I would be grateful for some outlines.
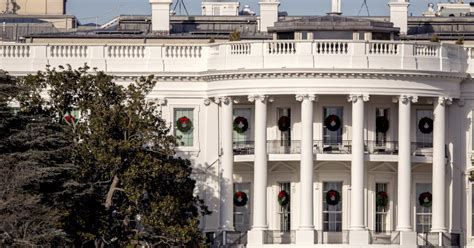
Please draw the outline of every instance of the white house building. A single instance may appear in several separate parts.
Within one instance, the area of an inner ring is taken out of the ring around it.
[[[279,17],[277,0],[260,0],[261,17],[215,17],[201,22],[242,27],[242,41],[226,42],[215,30],[213,42],[198,32],[173,36],[173,29],[188,27],[182,19],[169,17],[170,0],[150,0],[153,8],[152,31],[148,34],[118,33],[68,34],[33,35],[27,39],[29,43],[0,43],[0,68],[18,77],[52,66],[67,64],[78,67],[85,63],[115,76],[119,83],[129,82],[142,75],[154,74],[158,83],[148,99],[160,103],[162,117],[169,121],[173,131],[182,140],[177,153],[192,161],[197,182],[196,193],[203,198],[213,214],[203,218],[201,226],[216,246],[277,247],[416,247],[421,246],[474,247],[474,133],[473,124],[474,102],[474,55],[468,39],[463,43],[416,41],[411,40],[407,12],[409,2],[393,0],[389,2],[392,23],[374,18],[352,18],[340,16],[341,2],[336,0],[330,15],[322,17]],[[245,31],[253,28],[243,23],[255,25],[260,30],[249,37]]]

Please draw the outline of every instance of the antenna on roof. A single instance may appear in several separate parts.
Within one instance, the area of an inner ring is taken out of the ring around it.
[[[363,2],[361,6],[357,15],[359,16],[364,6],[365,6],[368,16],[370,16],[370,14],[369,9],[367,4],[367,0],[363,0]]]
[[[189,15],[188,11],[184,2],[184,0],[177,0],[172,12],[174,13],[172,14],[176,14],[176,8],[178,8],[178,11],[179,15],[182,15],[182,9],[184,9],[186,13],[186,16],[190,16]]]

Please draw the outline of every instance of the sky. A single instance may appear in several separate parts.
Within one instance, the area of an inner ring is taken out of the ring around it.
[[[67,13],[77,16],[81,23],[95,23],[96,19],[100,23],[104,23],[121,14],[129,15],[134,14],[138,15],[143,14],[150,15],[150,6],[148,0],[67,0]],[[287,11],[289,15],[323,15],[329,11],[331,0],[281,0],[280,11]],[[389,0],[366,0],[371,16],[384,15],[389,15],[389,10],[387,4]],[[342,9],[343,15],[350,15],[354,16],[358,14],[364,0],[342,0]],[[410,0],[409,13],[415,16],[420,14],[427,9],[428,3],[432,2],[436,3],[442,1],[440,0]],[[191,15],[200,15],[201,6],[201,0],[182,0],[185,4],[188,10]],[[241,6],[246,5],[250,5],[251,9],[258,12],[258,0],[240,0]],[[364,7],[360,13],[361,16],[366,16],[367,12]],[[173,0],[173,7],[177,0]],[[448,0],[442,0],[443,3]]]

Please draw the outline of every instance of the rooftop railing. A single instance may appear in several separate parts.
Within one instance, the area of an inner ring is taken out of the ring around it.
[[[46,65],[56,67],[67,63],[74,67],[83,66],[85,62],[91,67],[113,74],[156,73],[194,73],[198,72],[239,71],[243,69],[335,69],[372,69],[395,70],[417,70],[443,72],[465,72],[471,70],[472,48],[449,44],[405,42],[401,41],[364,41],[328,40],[296,41],[292,40],[274,41],[253,41],[231,42],[216,44],[205,44],[165,45],[153,44],[73,45],[11,44],[0,44],[0,68],[14,74],[23,74],[45,69]]]

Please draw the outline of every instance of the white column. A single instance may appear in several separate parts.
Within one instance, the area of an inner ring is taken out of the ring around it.
[[[412,186],[411,174],[411,103],[415,103],[419,100],[417,96],[402,95],[393,99],[394,102],[399,104],[398,129],[398,182],[397,184],[398,188],[397,197],[398,201],[397,206],[397,231],[400,231],[400,245],[416,245],[416,234],[413,230],[411,223],[411,184]]]
[[[299,228],[296,233],[296,244],[315,244],[315,233],[313,219],[313,213],[314,209],[313,204],[313,162],[314,158],[313,151],[313,103],[316,99],[316,95],[296,95],[296,99],[301,102],[301,120],[302,124],[301,135],[301,151],[300,174],[300,223]]]
[[[369,100],[369,95],[350,95],[347,100],[352,103],[352,152],[351,175],[351,208],[350,215],[351,223],[350,244],[363,245],[368,244],[369,238],[364,221],[365,217],[364,204],[364,188],[365,180],[364,176],[365,172],[364,159],[364,102]]]
[[[152,13],[152,31],[165,33],[169,33],[170,29],[170,5],[171,7],[172,0],[149,0],[149,1],[151,5]]]
[[[251,245],[263,245],[265,240],[265,232],[268,228],[267,223],[267,193],[266,195],[267,187],[267,108],[267,103],[269,100],[267,96],[261,95],[253,95],[248,97],[250,102],[255,102],[255,143],[254,174],[253,211],[253,225],[251,230],[248,235],[248,243]]]
[[[432,170],[433,174],[432,183],[432,193],[433,197],[432,202],[432,232],[447,232],[446,219],[446,182],[445,143],[446,138],[445,137],[446,111],[446,105],[451,104],[452,100],[446,97],[440,97],[434,101],[434,109],[433,116],[434,120],[433,127],[433,166]]]
[[[220,224],[220,229],[223,231],[234,231],[233,216],[233,141],[233,103],[231,97],[218,97],[215,101],[221,104],[222,122],[221,128],[222,130],[222,139],[221,143],[222,149],[221,165],[220,170],[221,175],[220,182],[220,216],[219,220]]]
[[[399,152],[398,157],[398,201],[397,208],[398,212],[397,231],[412,231],[410,214],[411,206],[411,132],[411,102],[417,102],[417,97],[403,95],[395,99],[399,102],[398,133],[398,142],[399,140],[398,148]]]

